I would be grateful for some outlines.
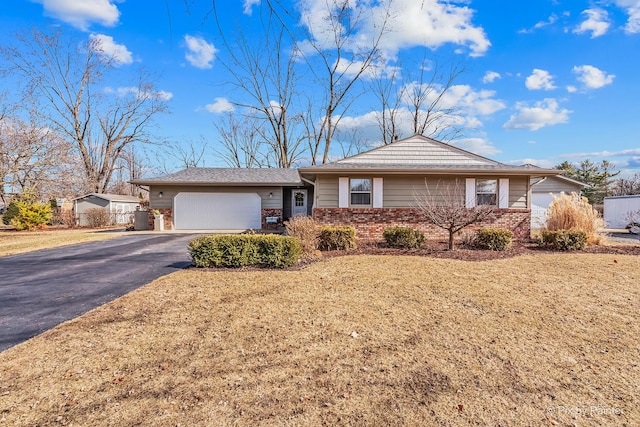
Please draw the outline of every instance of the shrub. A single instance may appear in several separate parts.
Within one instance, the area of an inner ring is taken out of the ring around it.
[[[4,225],[11,225],[11,220],[19,213],[19,209],[17,205],[18,200],[14,198],[9,204],[3,215],[2,220]]]
[[[496,228],[481,228],[476,231],[474,242],[475,246],[482,249],[498,251],[503,251],[507,249],[511,246],[513,235],[512,231],[506,229]]]
[[[69,228],[75,228],[77,225],[77,221],[76,216],[74,211],[68,210],[64,210],[59,213],[59,219],[62,224]]]
[[[92,228],[96,228],[105,227],[111,224],[111,220],[110,215],[107,209],[103,208],[89,208],[84,213],[87,225]]]
[[[15,201],[18,211],[11,219],[11,224],[18,230],[32,230],[45,227],[52,217],[52,210],[49,203],[32,202],[25,200],[19,200]]]
[[[294,237],[300,240],[302,252],[302,256],[309,258],[315,257],[318,247],[320,226],[313,218],[306,216],[299,216],[290,219],[284,223],[287,235]]]
[[[537,240],[538,245],[551,249],[560,251],[581,250],[586,247],[588,240],[587,234],[581,230],[543,230]]]
[[[320,231],[319,238],[319,246],[320,250],[347,250],[356,247],[355,232],[355,228],[352,226],[323,226]]]
[[[280,268],[292,266],[298,261],[301,255],[300,241],[293,237],[274,235],[243,234],[245,235],[223,235],[205,236],[192,240],[189,244],[189,251],[194,265],[198,267],[230,267],[237,268],[247,266],[257,266],[273,268]]]
[[[603,238],[598,231],[604,228],[604,221],[598,212],[589,203],[585,197],[581,197],[575,193],[568,194],[562,193],[559,197],[553,196],[553,201],[547,211],[547,223],[544,229],[549,231],[570,230],[578,230],[584,232],[587,237],[587,244],[600,244]]]
[[[383,236],[388,246],[398,248],[408,248],[406,249],[418,248],[421,246],[424,240],[424,236],[420,231],[407,227],[395,226],[384,229]]]

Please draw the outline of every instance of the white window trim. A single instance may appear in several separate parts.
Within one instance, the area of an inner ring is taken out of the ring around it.
[[[372,208],[383,208],[383,178],[373,178],[372,185],[373,186],[372,193]]]
[[[338,208],[348,208],[349,206],[350,191],[349,182],[349,177],[339,177],[338,200]]]
[[[466,178],[465,204],[466,208],[474,208],[476,205],[476,182],[475,178]]]
[[[509,178],[500,178],[498,185],[498,207],[502,209],[507,209],[509,206]]]
[[[366,177],[349,177],[348,180],[348,203],[350,207],[363,208],[372,207],[373,199],[373,179]],[[352,192],[351,189],[351,180],[369,180],[372,187],[370,191]],[[355,193],[356,194],[370,194],[370,199],[369,197],[370,203],[368,204],[351,204],[351,195]]]

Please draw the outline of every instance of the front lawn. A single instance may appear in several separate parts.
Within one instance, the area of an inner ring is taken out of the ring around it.
[[[0,354],[0,420],[6,425],[204,426],[215,425],[506,425],[640,425],[639,377],[640,331],[638,312],[640,297],[638,256],[607,254],[543,254],[480,262],[409,256],[349,256],[326,259],[300,270],[280,271],[184,270],[160,279],[128,295]]]
[[[37,231],[18,231],[6,229],[0,229],[0,256],[7,256],[42,249],[57,247],[77,243],[109,239],[123,235],[125,233],[120,231],[107,229],[102,230],[90,229],[56,229],[54,228]]]

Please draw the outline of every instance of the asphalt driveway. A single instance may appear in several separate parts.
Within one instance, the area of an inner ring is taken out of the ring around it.
[[[125,294],[157,278],[190,265],[187,243],[197,235],[183,234],[133,234],[109,240],[81,244],[0,258],[0,351],[7,349],[55,326]]]

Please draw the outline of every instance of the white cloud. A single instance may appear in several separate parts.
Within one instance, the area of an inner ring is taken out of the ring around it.
[[[474,153],[485,156],[489,156],[497,154],[502,151],[490,144],[492,143],[483,138],[465,138],[463,139],[455,140],[450,143],[455,146]]]
[[[614,0],[613,2],[619,7],[624,9],[626,14],[628,15],[628,19],[626,24],[624,28],[627,34],[635,34],[640,33],[640,0]]]
[[[244,0],[243,13],[250,15],[252,14],[252,10],[253,6],[258,5],[260,4],[261,0]]]
[[[483,77],[482,80],[483,83],[491,83],[495,81],[496,79],[500,79],[501,75],[497,72],[493,71],[487,71]]]
[[[611,151],[587,152],[580,152],[576,153],[564,154],[563,156],[567,157],[576,158],[589,158],[598,157],[605,158],[612,157],[635,156],[640,156],[640,148],[636,148],[632,149],[628,149],[616,151]]]
[[[591,32],[591,38],[595,38],[606,34],[611,24],[609,20],[607,11],[597,8],[583,10],[582,14],[587,16],[586,20],[573,30],[574,33],[581,34],[588,32]]]
[[[206,110],[212,113],[219,113],[230,112],[234,110],[234,106],[226,98],[220,97],[216,97],[214,103],[208,104],[205,107]]]
[[[612,83],[615,77],[615,75],[607,73],[591,65],[583,65],[581,66],[573,66],[573,73],[577,74],[577,78],[587,89],[595,89],[603,87]]]
[[[185,55],[185,57],[190,64],[197,68],[204,69],[211,69],[217,50],[212,43],[208,43],[204,38],[196,36],[184,35],[184,41],[188,51]]]
[[[532,74],[526,79],[525,84],[528,89],[533,90],[552,90],[557,88],[553,83],[553,77],[548,71],[540,69],[534,69]]]
[[[100,51],[107,57],[112,58],[117,65],[124,65],[131,64],[133,60],[132,54],[125,45],[116,43],[112,37],[102,34],[91,34],[89,37],[91,41],[98,43]]]
[[[558,20],[558,16],[555,14],[551,14],[553,15],[550,15],[547,21],[540,21],[535,24],[531,29],[523,29],[518,31],[518,32],[523,34],[535,32],[533,31],[553,24],[554,23]]]
[[[388,2],[352,1],[347,3],[355,10],[353,16],[362,16],[362,22],[347,47],[353,51],[357,51],[359,45],[375,39],[387,18],[387,30],[379,44],[388,59],[395,56],[400,49],[422,46],[436,48],[448,43],[469,47],[471,56],[483,56],[491,44],[482,28],[471,23],[475,11],[466,6],[460,6],[440,0],[396,0],[391,3],[387,14]],[[333,39],[330,23],[325,19],[328,13],[326,0],[309,0],[301,3],[302,23],[307,26],[315,40],[321,46],[330,46]]]
[[[572,93],[578,92],[576,91],[578,90],[575,86],[571,85],[567,85],[566,88],[567,92]]]
[[[111,87],[105,87],[104,92],[108,94],[114,94],[120,97],[124,97],[130,95],[134,95],[139,98],[154,98],[158,100],[167,101],[173,98],[173,93],[161,90],[156,92],[150,92],[144,91],[137,87],[130,86],[128,87],[118,87],[116,90]]]
[[[97,23],[104,26],[111,27],[117,24],[120,16],[120,12],[114,3],[118,1],[110,0],[35,0],[43,5],[45,14],[52,17],[68,23],[77,28],[86,31],[91,23]]]
[[[572,111],[565,109],[560,109],[557,100],[551,98],[547,98],[542,101],[538,101],[531,107],[524,103],[517,103],[516,108],[519,113],[511,115],[509,120],[503,126],[504,129],[527,129],[534,131],[545,127],[568,122],[569,115]]]

